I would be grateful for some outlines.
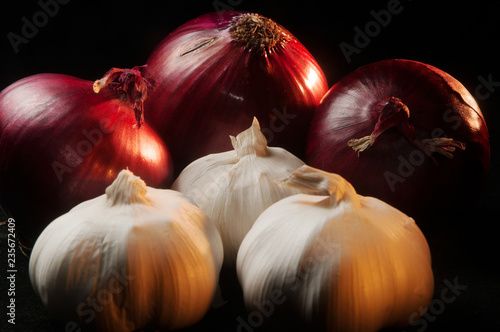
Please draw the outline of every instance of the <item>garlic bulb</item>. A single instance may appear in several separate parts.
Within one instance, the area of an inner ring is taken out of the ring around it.
[[[149,187],[140,179],[127,170],[122,170],[103,195],[81,203],[49,224],[36,241],[29,261],[29,275],[35,291],[41,298],[49,313],[66,324],[66,330],[73,330],[77,325],[97,331],[129,331],[145,328],[179,328],[192,325],[203,317],[209,308],[216,289],[223,258],[221,239],[214,225],[200,209],[181,193],[170,190],[162,190]]]
[[[303,165],[288,178],[282,181],[283,185],[302,189],[305,193],[286,198],[276,203],[262,213],[241,244],[237,259],[237,273],[243,290],[245,302],[249,310],[257,310],[265,304],[269,307],[270,300],[278,299],[274,306],[283,306],[285,301],[299,312],[302,320],[308,324],[317,325],[328,331],[376,331],[385,327],[406,326],[426,309],[432,297],[434,285],[430,252],[426,239],[413,220],[398,210],[375,198],[359,196],[350,184],[340,176]]]
[[[205,156],[194,161],[186,167],[172,185],[172,189],[180,191],[190,197],[215,223],[221,235],[224,247],[224,263],[228,265],[234,264],[239,246],[244,237],[262,211],[282,198],[301,192],[293,188],[284,188],[277,184],[274,180],[288,176],[296,169],[304,164],[301,160],[284,149],[276,147],[268,147],[266,139],[260,129],[258,121],[255,117],[252,126],[235,137],[230,136],[234,150]]]

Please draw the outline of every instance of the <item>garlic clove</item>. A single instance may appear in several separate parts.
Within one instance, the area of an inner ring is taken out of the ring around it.
[[[100,331],[128,331],[150,327],[174,329],[189,326],[200,320],[209,309],[218,283],[218,278],[223,259],[222,241],[213,223],[189,198],[178,192],[147,187],[143,181],[124,169],[107,189],[105,194],[80,204],[48,225],[35,244],[29,263],[29,274],[33,287],[51,315],[64,322],[71,321],[79,323],[82,327]]]
[[[258,120],[254,118],[251,127],[231,139],[234,150],[205,156],[193,162],[186,167],[172,185],[172,189],[182,192],[192,199],[209,217],[215,223],[220,234],[224,245],[224,263],[229,266],[235,264],[237,252],[241,242],[261,212],[275,202],[283,198],[301,191],[281,186],[274,180],[288,176],[296,169],[304,164],[301,160],[282,148],[268,147],[264,136],[260,129]]]
[[[279,181],[284,185],[302,189],[305,193],[320,193],[316,195],[300,194],[282,199],[264,211],[258,218],[240,246],[237,258],[237,272],[243,291],[246,306],[251,310],[258,310],[258,305],[271,298],[279,291],[306,324],[317,326],[329,331],[376,331],[385,327],[409,325],[409,317],[417,318],[430,303],[434,285],[430,252],[426,239],[413,220],[398,210],[375,198],[357,195],[353,187],[342,177],[303,165],[287,179]]]

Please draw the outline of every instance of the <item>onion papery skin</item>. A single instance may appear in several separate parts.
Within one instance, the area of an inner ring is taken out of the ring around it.
[[[362,66],[339,81],[328,91],[318,108],[313,118],[307,143],[306,164],[341,175],[351,183],[359,194],[378,198],[414,217],[430,216],[436,213],[459,213],[476,199],[484,184],[489,170],[490,158],[489,134],[483,114],[473,97],[460,82],[445,72],[433,66],[413,60],[389,59]],[[413,126],[417,143],[429,138],[448,137],[464,144],[465,150],[455,149],[452,159],[437,153],[427,155],[405,137],[397,127],[390,128],[378,136],[374,144],[358,155],[347,143],[352,139],[357,139],[371,134],[381,113],[379,105],[392,97],[399,98],[409,109],[409,123]]]
[[[92,82],[66,75],[43,73],[23,78],[4,89],[0,95],[0,185],[2,205],[15,220],[18,240],[29,249],[49,222],[81,202],[99,196],[123,168],[128,168],[153,186],[166,187],[173,181],[172,162],[169,151],[161,139],[147,123],[137,126],[134,110],[112,89],[105,88],[98,94],[94,93]]]
[[[235,135],[246,129],[254,116],[258,118],[269,145],[282,147],[300,158],[304,158],[307,133],[314,110],[328,89],[326,78],[319,65],[307,49],[285,28],[278,25],[282,40],[268,49],[236,41],[231,31],[238,19],[251,13],[235,11],[225,11],[203,15],[184,24],[172,32],[157,46],[148,59],[145,74],[157,81],[158,86],[145,105],[145,117],[164,139],[172,154],[176,171],[179,172],[192,161],[209,154],[231,150],[229,135]]]

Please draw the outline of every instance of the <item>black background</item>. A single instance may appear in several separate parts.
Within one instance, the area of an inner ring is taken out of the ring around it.
[[[390,58],[406,58],[431,64],[447,72],[462,82],[476,98],[489,126],[492,151],[491,169],[488,182],[479,200],[471,203],[472,210],[450,220],[440,216],[433,221],[436,226],[424,230],[432,251],[435,277],[434,314],[427,321],[427,325],[410,326],[404,331],[451,331],[457,329],[484,331],[500,330],[500,278],[496,204],[499,199],[498,141],[500,86],[499,55],[500,1],[477,0],[473,2],[414,0],[400,0],[400,13],[391,16],[391,21],[348,61],[338,45],[343,42],[354,45],[355,27],[363,29],[373,18],[371,12],[386,9],[389,1],[350,2],[320,1],[254,1],[246,0],[218,1],[218,8],[213,1],[91,1],[71,0],[60,6],[56,14],[49,18],[25,44],[20,44],[17,54],[8,38],[9,33],[22,34],[23,16],[32,22],[33,15],[42,10],[37,1],[11,1],[2,3],[0,22],[0,90],[17,80],[29,75],[46,72],[62,73],[93,81],[112,67],[128,68],[143,64],[156,45],[173,29],[199,15],[221,9],[232,9],[256,12],[273,19],[284,26],[308,48],[324,70],[330,86],[349,72],[367,63]],[[60,331],[60,327],[49,320],[40,301],[32,291],[27,273],[27,259],[17,250],[16,311],[16,330],[6,323],[6,263],[5,224],[0,233],[1,304],[0,308],[0,331]],[[228,309],[230,303],[212,311],[209,316],[192,329],[199,331],[222,330],[235,331],[237,326],[236,318],[239,314],[246,319],[246,313]],[[466,286],[453,302],[440,306],[441,291],[447,288],[447,280]],[[487,88],[483,82],[489,78],[493,83]],[[279,324],[272,328],[279,331]]]

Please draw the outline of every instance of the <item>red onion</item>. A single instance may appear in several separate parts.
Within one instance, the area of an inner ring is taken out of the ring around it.
[[[39,234],[48,223],[77,204],[101,194],[123,168],[128,168],[153,186],[167,186],[173,179],[170,155],[162,140],[147,123],[141,123],[141,106],[151,82],[141,76],[141,66],[130,70],[112,70],[105,78],[110,86],[101,90],[98,94],[94,92],[92,82],[61,74],[39,74],[22,79],[5,88],[0,95],[0,189],[3,207],[15,218],[18,240],[30,248]],[[110,82],[117,77],[119,82]],[[100,88],[96,82],[96,91]]]
[[[463,203],[469,202],[480,190],[488,173],[490,157],[489,137],[485,120],[475,100],[462,84],[450,75],[432,66],[415,61],[391,59],[366,65],[354,71],[335,84],[324,97],[313,119],[308,141],[306,162],[312,166],[342,175],[353,185],[360,194],[377,197],[413,216],[419,216],[436,211],[460,211]]]
[[[305,157],[305,143],[312,114],[328,87],[324,73],[308,50],[284,27],[261,15],[234,11],[226,11],[203,15],[184,24],[175,30],[160,43],[148,59],[145,74],[158,82],[158,87],[145,104],[146,118],[164,139],[172,154],[176,171],[180,171],[190,162],[211,153],[231,150],[229,135],[235,135],[246,129],[255,116],[259,119],[264,134],[270,146],[279,146],[300,157]]]

